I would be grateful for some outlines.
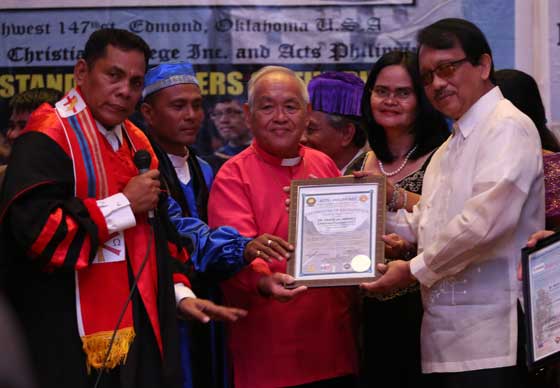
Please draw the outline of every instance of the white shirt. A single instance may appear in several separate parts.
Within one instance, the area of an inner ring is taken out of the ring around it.
[[[422,197],[411,213],[401,210],[397,213],[389,213],[387,225],[389,230],[418,243],[418,254],[410,263],[411,271],[421,284],[424,313],[421,336],[423,372],[456,372],[516,365],[517,327],[517,301],[520,285],[516,278],[516,268],[520,258],[520,250],[533,232],[544,228],[544,188],[541,146],[537,130],[531,120],[504,98],[496,86],[476,102],[454,126],[453,134],[435,153],[424,177]]]
[[[114,151],[117,151],[120,147],[123,141],[122,125],[117,125],[111,130],[106,129],[102,124],[97,121],[95,121],[98,129],[101,134],[105,137],[111,146]]]
[[[179,181],[187,186],[191,179],[190,169],[187,160],[189,156],[188,153],[183,156],[179,155],[167,154],[173,166],[179,180]]]
[[[104,216],[106,221],[109,234],[118,231],[122,231],[135,226],[136,225],[136,221],[127,197],[122,193],[118,193],[97,201],[96,202]],[[118,125],[112,130],[108,130],[100,123],[96,121],[97,128],[101,134],[105,137],[111,146],[113,151],[117,151],[120,147],[123,141],[122,126]]]

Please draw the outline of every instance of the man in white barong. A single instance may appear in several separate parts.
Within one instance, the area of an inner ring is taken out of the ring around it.
[[[434,107],[454,121],[452,134],[435,154],[425,174],[422,198],[410,214],[402,209],[387,216],[387,230],[397,233],[387,239],[392,242],[386,254],[403,254],[416,243],[418,248],[417,255],[410,261],[397,260],[379,268],[383,275],[376,282],[361,284],[366,293],[389,292],[417,281],[421,284],[424,312],[421,340],[423,373],[431,373],[431,387],[446,388],[455,387],[497,388],[525,387],[526,383],[525,361],[518,349],[518,295],[520,285],[516,279],[516,266],[527,237],[544,226],[544,192],[541,147],[537,130],[531,120],[505,99],[493,80],[493,64],[491,50],[482,32],[472,23],[458,19],[443,19],[421,30],[418,37],[420,72],[426,93]]]

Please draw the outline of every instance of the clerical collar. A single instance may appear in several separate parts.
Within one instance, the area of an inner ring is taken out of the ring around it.
[[[101,123],[96,120],[96,124],[98,129],[102,135],[106,138],[109,143],[114,151],[118,150],[123,142],[122,124],[117,125],[110,130],[106,129]]]
[[[299,156],[292,158],[288,158],[282,159],[281,164],[281,166],[285,166],[290,167],[299,164],[302,158],[301,156]]]
[[[181,183],[186,185],[190,182],[191,178],[190,171],[187,161],[189,155],[188,153],[183,156],[179,155],[167,154],[176,172],[177,176]]]
[[[305,147],[299,145],[298,151],[299,155],[293,158],[281,158],[274,156],[270,154],[264,150],[257,144],[256,140],[253,139],[251,146],[260,157],[267,162],[271,164],[287,167],[292,167],[298,165],[301,161],[305,153]]]

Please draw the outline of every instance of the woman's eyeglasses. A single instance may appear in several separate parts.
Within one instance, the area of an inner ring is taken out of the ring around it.
[[[386,99],[392,97],[398,100],[405,101],[409,99],[414,93],[412,88],[407,87],[397,88],[393,90],[383,86],[375,86],[372,90],[372,94],[376,97],[382,99]]]
[[[434,77],[434,73],[440,78],[447,79],[452,77],[456,71],[458,66],[459,65],[469,60],[466,56],[465,58],[458,60],[441,64],[434,69],[421,74],[421,81],[424,86],[428,86],[432,84]]]

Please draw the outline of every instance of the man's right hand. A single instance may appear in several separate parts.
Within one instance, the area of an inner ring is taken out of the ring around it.
[[[536,232],[530,236],[527,243],[527,247],[532,248],[536,245],[538,241],[550,236],[556,232],[552,231],[546,230],[543,230]]]
[[[414,246],[395,233],[392,233],[387,235],[383,235],[382,239],[385,243],[385,257],[395,259],[398,258],[407,258],[414,250]]]
[[[150,170],[150,171],[136,176],[131,179],[124,188],[123,193],[129,201],[134,214],[142,214],[156,208],[159,198],[160,191],[159,170]]]
[[[360,284],[360,288],[365,291],[366,295],[385,294],[389,294],[394,291],[405,288],[413,284],[417,281],[410,272],[410,263],[407,261],[399,260],[395,260],[385,264],[378,264],[377,267],[378,271],[382,273],[382,276],[378,278],[374,281]]]
[[[268,276],[264,276],[260,279],[257,286],[260,293],[264,296],[273,298],[281,302],[286,302],[292,300],[293,298],[307,290],[307,286],[300,286],[293,289],[289,289],[285,288],[285,285],[291,284],[295,281],[293,277],[284,273],[275,273]]]
[[[541,230],[537,232],[536,232],[529,237],[528,241],[526,246],[529,248],[532,248],[536,246],[537,242],[541,240],[554,234],[555,233],[554,231],[546,230]],[[523,274],[522,273],[522,268],[521,261],[518,265],[517,272],[517,277],[519,281],[522,281]]]

